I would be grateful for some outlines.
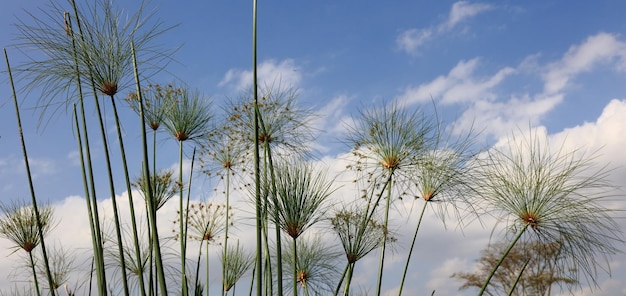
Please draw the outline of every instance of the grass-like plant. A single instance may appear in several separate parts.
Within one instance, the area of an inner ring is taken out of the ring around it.
[[[474,204],[475,189],[474,170],[475,166],[474,154],[471,150],[474,143],[474,136],[471,129],[467,132],[461,133],[457,136],[447,135],[441,123],[437,123],[437,127],[431,135],[432,145],[418,157],[413,178],[415,198],[424,202],[415,229],[405,264],[398,292],[401,296],[421,222],[428,205],[432,205],[441,219],[445,224],[446,217],[452,213],[460,224],[464,219],[463,214],[470,215],[476,215],[476,210]],[[449,133],[455,133],[452,129]]]
[[[284,280],[297,283],[294,288],[302,289],[305,295],[321,295],[333,293],[340,273],[337,267],[337,260],[341,256],[341,252],[325,243],[321,236],[315,235],[314,236],[300,238],[297,247],[297,251],[295,254],[292,248],[287,247],[283,248],[284,252],[283,256],[287,278]],[[288,262],[297,262],[296,266]],[[293,258],[297,255],[297,259]]]
[[[41,295],[41,291],[39,284],[33,250],[42,243],[44,237],[50,232],[54,225],[53,208],[48,206],[36,208],[23,202],[14,202],[9,204],[0,204],[0,209],[2,212],[0,219],[0,236],[11,241],[14,245],[15,252],[21,249],[28,253],[35,289],[37,295]],[[34,213],[38,210],[38,214]],[[40,237],[40,230],[42,235]]]
[[[41,244],[42,254],[48,282],[51,287],[53,280],[51,273],[45,245],[43,223],[35,193],[33,180],[30,168],[30,164],[23,132],[20,111],[11,67],[6,49],[3,49],[3,51],[6,63],[10,86],[12,91],[12,95],[15,111],[18,130],[20,141],[30,193],[33,211],[37,232],[39,236],[39,243]],[[53,289],[49,291],[52,296],[55,296],[55,290]],[[36,282],[36,274],[33,265],[33,272]],[[31,256],[31,264],[32,262],[32,255],[29,251],[29,256]],[[37,288],[37,293],[40,293],[38,286]]]
[[[395,241],[394,237],[388,235],[388,229],[378,220],[373,217],[368,218],[368,213],[357,207],[351,208],[347,207],[339,210],[336,213],[331,219],[333,230],[339,238],[343,248],[347,263],[339,282],[333,295],[337,295],[343,283],[345,296],[350,295],[350,286],[356,262],[363,258],[372,251],[382,246],[386,236],[390,242]],[[366,222],[363,224],[364,218]]]
[[[385,197],[383,221],[383,226],[388,229],[390,206],[393,198],[401,198],[403,194],[411,190],[411,181],[415,172],[414,167],[418,162],[419,157],[429,148],[432,132],[437,125],[419,109],[409,110],[395,103],[389,103],[379,107],[360,111],[359,116],[351,126],[347,141],[353,148],[352,153],[357,159],[351,167],[364,177],[370,185],[366,190],[377,191],[375,200],[368,202],[362,224],[366,222],[375,212],[381,199]],[[384,232],[380,255],[376,295],[380,295],[382,282],[387,241],[387,234]],[[398,196],[391,196],[394,190]],[[361,232],[366,228],[362,227]]]
[[[528,237],[544,242],[557,243],[560,247],[562,258],[556,267],[562,270],[573,270],[576,281],[581,275],[590,283],[596,284],[595,280],[603,262],[608,262],[608,258],[619,251],[614,244],[623,242],[622,233],[612,216],[613,212],[605,203],[614,193],[614,187],[608,180],[608,171],[605,166],[597,166],[594,155],[585,154],[581,149],[567,151],[564,143],[554,151],[548,140],[537,131],[530,131],[528,135],[511,137],[506,146],[490,149],[481,161],[481,175],[480,188],[485,207],[505,222],[513,236],[508,247],[484,283],[479,295],[484,293],[492,277],[506,256],[519,240]]]
[[[56,290],[60,289],[62,286],[67,285],[70,280],[70,273],[75,270],[75,254],[71,251],[66,249],[61,245],[53,245],[49,250],[49,254],[48,258],[52,277],[53,277],[52,286],[47,288]],[[45,266],[37,265],[37,272],[42,276],[46,276]]]
[[[225,222],[228,214],[233,215],[229,210],[228,212],[226,206],[220,204],[206,203],[199,202],[201,203],[192,203],[189,208],[189,221],[188,221],[190,233],[188,234],[189,238],[200,241],[198,260],[195,276],[196,281],[195,286],[198,286],[198,279],[202,244],[205,244],[206,260],[205,259],[206,275],[205,285],[207,296],[209,292],[209,245],[215,242],[215,239],[221,235],[227,226]]]
[[[198,92],[193,92],[185,88],[180,90],[179,96],[175,97],[177,101],[167,110],[164,125],[166,129],[179,143],[179,170],[178,174],[179,198],[179,206],[181,267],[182,276],[181,280],[183,296],[188,296],[188,288],[186,270],[186,232],[185,228],[187,219],[184,215],[185,209],[183,201],[184,197],[183,174],[183,142],[190,140],[198,140],[207,136],[211,131],[209,124],[213,117],[210,107],[209,101]]]
[[[275,184],[269,191],[273,198],[269,199],[270,212],[278,214],[270,217],[277,226],[293,240],[292,249],[293,294],[297,295],[298,273],[297,239],[309,228],[322,219],[327,206],[327,200],[334,190],[332,182],[328,180],[325,172],[317,169],[311,163],[295,159],[291,159],[275,165]],[[272,184],[266,184],[269,188]]]
[[[237,241],[237,244],[228,248],[224,253],[220,253],[220,258],[224,271],[224,283],[223,290],[227,293],[236,286],[235,285],[255,263],[255,255],[247,252]]]

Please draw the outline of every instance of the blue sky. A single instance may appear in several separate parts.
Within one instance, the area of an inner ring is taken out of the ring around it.
[[[480,143],[489,146],[521,127],[533,126],[545,131],[550,139],[593,150],[603,147],[598,160],[616,166],[612,179],[619,185],[626,185],[626,158],[623,153],[626,137],[626,24],[623,16],[625,1],[436,1],[397,1],[392,4],[378,1],[341,2],[333,1],[260,1],[258,11],[258,58],[260,79],[268,83],[277,82],[297,88],[302,105],[319,111],[322,118],[316,127],[323,131],[317,142],[323,160],[331,164],[348,150],[339,141],[344,131],[342,123],[360,108],[385,101],[400,101],[411,107],[436,104],[441,117],[465,129],[473,123],[481,132]],[[156,41],[168,48],[182,46],[174,55],[175,61],[153,80],[164,83],[177,79],[206,93],[218,106],[228,98],[238,97],[251,83],[251,1],[191,1],[181,2],[154,0],[149,5],[155,17],[168,25],[178,25]],[[24,98],[22,115],[38,193],[42,198],[71,211],[72,196],[80,196],[82,191],[70,116],[62,112],[52,117],[44,129],[37,130],[38,116],[28,109],[36,94],[32,93]],[[454,295],[458,286],[447,278],[453,271],[468,270],[488,239],[490,230],[475,225],[464,231],[434,227],[433,231],[423,235],[430,248],[451,250],[448,254],[423,259],[424,265],[415,264],[414,292],[441,291],[441,295]],[[27,198],[28,194],[7,77],[3,74],[0,85],[0,199]],[[23,61],[24,55],[13,48],[16,18],[28,19],[23,10],[35,12],[47,2],[39,0],[5,2],[0,13],[0,44],[7,49],[13,65]],[[613,278],[600,280],[601,292],[582,289],[577,295],[614,295],[626,293],[626,284],[615,279],[626,279],[626,257],[622,256],[612,262]],[[139,139],[137,126],[129,124],[125,127],[130,150]],[[175,166],[177,159],[159,159],[161,167]],[[175,143],[163,140],[161,144],[166,151],[176,151]],[[125,110],[123,117],[132,123],[135,113]],[[397,283],[390,281],[384,286],[391,292]],[[13,260],[0,252],[0,262]],[[368,282],[368,274],[361,274],[360,282]],[[626,206],[622,201],[614,206],[623,210]],[[131,169],[138,169],[140,163],[133,163]],[[0,277],[0,284],[7,285],[4,277]]]

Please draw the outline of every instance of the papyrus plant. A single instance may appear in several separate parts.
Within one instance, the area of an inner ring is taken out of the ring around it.
[[[352,155],[356,158],[349,168],[354,169],[361,180],[366,182],[365,195],[372,198],[366,205],[365,214],[361,223],[365,224],[377,210],[380,201],[384,198],[383,228],[388,228],[390,207],[393,199],[400,198],[412,190],[412,181],[419,158],[429,147],[436,123],[420,109],[410,110],[395,103],[388,103],[383,106],[362,110],[349,129],[347,141],[352,147]],[[384,232],[381,246],[376,294],[380,295],[382,282],[387,241],[387,233]],[[360,230],[364,232],[366,228],[362,226]]]
[[[507,144],[490,149],[481,160],[481,169],[480,193],[485,207],[507,225],[510,236],[510,244],[484,283],[479,295],[485,293],[491,278],[509,252],[520,239],[526,238],[559,245],[562,257],[555,268],[574,271],[573,277],[577,280],[582,276],[587,282],[595,284],[599,270],[603,269],[603,263],[619,250],[614,245],[623,242],[622,233],[614,219],[614,210],[610,209],[607,203],[614,194],[614,187],[608,179],[609,172],[605,166],[598,166],[594,154],[587,154],[582,149],[568,150],[564,143],[554,148],[539,131],[532,131],[525,135],[509,137]]]

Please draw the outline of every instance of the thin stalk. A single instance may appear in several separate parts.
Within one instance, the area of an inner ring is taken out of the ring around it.
[[[492,277],[495,275],[496,271],[499,267],[520,238],[527,229],[529,225],[527,223],[519,232],[510,244],[503,254],[500,259],[494,267],[479,292],[478,296],[482,296],[484,293]]]
[[[258,270],[257,277],[257,287],[256,291],[257,296],[261,296],[263,291],[262,286],[262,281],[263,277],[262,272],[262,253],[261,249],[262,243],[261,232],[262,225],[261,214],[260,173],[259,136],[258,105],[257,66],[257,0],[253,0],[253,32],[252,47],[253,69],[253,103],[255,111],[254,120],[255,135],[254,156],[255,184],[256,206],[256,242],[257,246],[256,251],[256,265]]]
[[[230,169],[226,169],[226,178],[225,183],[226,189],[226,210],[225,215],[226,213],[225,224],[225,235],[224,240],[223,257],[221,258],[226,258],[226,251],[228,246],[228,242],[229,220],[229,204],[230,182]],[[225,281],[225,270],[223,265],[222,267],[222,287],[224,287]],[[225,292],[223,288],[222,290],[222,295],[225,296]]]
[[[343,272],[342,273],[340,280],[338,283],[337,287],[333,295],[336,296],[338,295],[339,291],[344,279],[345,279],[346,275],[350,265],[350,262],[348,262],[345,267]]]
[[[205,247],[206,249],[206,296],[209,296],[209,270],[210,272],[209,263],[209,243],[208,240]]]
[[[381,290],[384,265],[385,257],[385,253],[388,234],[388,223],[390,203],[392,186],[393,179],[390,177],[393,176],[393,169],[389,169],[390,178],[388,180],[389,185],[386,189],[387,193],[386,203],[384,217],[384,232],[383,239],[380,256],[378,275],[377,284],[376,295],[380,295]]]
[[[133,64],[135,80],[139,102],[141,126],[142,130],[141,137],[142,137],[143,163],[143,172],[147,188],[146,197],[147,201],[150,226],[152,233],[152,244],[154,249],[156,265],[157,276],[162,296],[167,296],[167,286],[165,280],[164,271],[157,229],[156,212],[152,187],[151,185],[149,164],[148,155],[147,141],[146,141],[144,108],[137,65],[134,42],[131,42],[131,47],[133,60]]]
[[[414,247],[416,240],[417,234],[428,203],[429,202],[425,201],[420,215],[418,221],[412,240],[411,246],[409,250],[402,277],[399,289],[398,296],[402,295],[403,286],[404,284],[409,265],[411,257]]]
[[[179,141],[179,181],[178,185],[180,190],[179,191],[179,229],[180,233],[179,235],[180,245],[181,267],[182,294],[182,296],[188,296],[188,287],[186,271],[186,236],[184,224],[186,224],[184,213],[183,204],[183,164],[183,141]]]
[[[41,296],[41,294],[38,281],[37,274],[36,272],[34,259],[32,253],[32,251],[30,251],[28,252],[30,261],[30,265],[32,269],[34,280],[35,289],[38,296]],[[53,290],[52,288],[49,290]]]
[[[142,260],[139,242],[135,212],[134,204],[132,195],[131,184],[128,169],[122,133],[120,121],[113,94],[110,97],[115,119],[122,161],[125,178],[126,186],[129,202],[131,222],[136,259],[138,263],[142,262]],[[139,287],[141,296],[146,296],[144,280],[143,276],[144,268],[142,264],[137,264],[138,272]]]
[[[128,296],[129,294],[128,279],[127,279],[125,258],[121,233],[121,229],[114,184],[110,156],[104,123],[97,95],[96,88],[92,73],[90,73],[92,86],[94,95],[94,101],[99,122],[101,135],[102,144],[104,152],[107,169],[107,175],[109,183],[109,187],[112,203],[116,235],[119,257],[124,295]],[[77,9],[73,0],[73,2],[77,20],[79,19]],[[81,25],[78,24],[81,38],[83,38]],[[90,70],[91,72],[91,65],[88,65]]]
[[[282,252],[281,231],[279,225],[279,217],[278,208],[274,206],[273,216],[275,223],[276,249],[277,273],[278,295],[283,295],[282,270]],[[268,139],[264,143],[264,154],[267,161],[265,167],[269,168],[271,184],[271,194],[274,204],[278,204],[278,198],[276,194],[276,181],[271,150]],[[267,133],[262,115],[259,111],[258,117],[259,121],[259,125],[263,134],[267,135]],[[267,203],[267,196],[264,203],[266,208],[265,210],[267,216],[267,208],[268,202]],[[268,217],[266,216],[265,219],[269,225]]]
[[[529,263],[531,258],[529,257],[524,263],[520,271],[517,276],[515,281],[512,286],[507,295],[510,296],[515,292],[516,285],[518,284],[525,270]],[[549,293],[548,295],[550,295]]]
[[[351,262],[353,263],[349,263],[348,271],[347,275],[346,284],[344,290],[344,296],[348,296],[349,294],[350,285],[353,274],[353,273],[355,262]]]
[[[18,127],[25,166],[26,172],[28,178],[29,188],[31,194],[32,204],[34,210],[40,242],[42,248],[42,252],[46,273],[50,287],[53,287],[53,279],[50,271],[48,259],[44,241],[43,228],[35,193],[26,147],[21,121],[21,119],[12,73],[6,49],[3,49],[7,67],[12,93]],[[50,289],[52,296],[56,295],[54,289]]]
[[[293,258],[294,256],[293,263],[293,296],[297,296],[297,288],[298,280],[297,282],[298,274],[298,270],[297,265],[298,267],[297,252],[297,240],[294,236],[293,241]]]
[[[89,186],[87,183],[87,174],[85,171],[85,159],[83,155],[83,145],[80,133],[80,128],[78,124],[78,115],[76,112],[76,104],[74,104],[73,112],[74,114],[74,127],[76,130],[76,137],[78,144],[78,153],[80,157],[80,161],[81,173],[83,180],[83,184],[85,192],[85,200],[87,203],[87,214],[89,217],[89,229],[91,232],[91,238],[92,246],[95,253],[98,248],[98,244],[96,238],[96,231],[94,225],[93,215],[91,203],[91,199],[89,196]],[[94,254],[94,256],[91,260],[91,268],[89,274],[89,289],[90,291],[88,295],[91,295],[91,288],[93,277],[93,270],[97,255]],[[99,276],[100,269],[98,268],[96,272]]]
[[[99,122],[103,152],[105,157],[105,161],[107,169],[107,174],[109,186],[109,192],[110,192],[114,218],[115,232],[117,243],[121,276],[122,277],[123,291],[125,296],[130,296],[126,268],[125,257],[121,232],[121,226],[117,201],[113,176],[113,171],[110,158],[110,154],[108,146],[108,141],[106,131],[98,97],[96,95],[94,90],[94,101]]]
[[[198,251],[197,262],[196,268],[195,277],[194,287],[198,287],[199,279],[199,273],[202,250],[202,247],[204,240],[202,240],[201,239],[200,244]],[[208,282],[207,280],[206,287],[208,291]],[[208,253],[208,241],[207,243],[207,255]],[[194,293],[194,296],[196,296],[196,293]]]
[[[77,137],[79,144],[79,149],[81,156],[81,164],[83,173],[85,196],[89,212],[90,226],[92,228],[92,240],[96,269],[96,273],[98,280],[98,291],[99,295],[107,296],[106,281],[106,274],[104,264],[104,252],[102,246],[102,233],[100,227],[100,219],[97,204],[97,200],[90,147],[85,112],[83,91],[82,90],[81,75],[77,55],[76,41],[74,37],[73,28],[70,15],[67,14],[72,46],[79,101],[83,134],[85,142],[84,148],[86,161],[82,159],[83,146],[81,143],[81,136],[79,130],[78,120],[76,118]],[[78,29],[82,39],[82,29],[80,25],[80,20],[76,3],[72,0],[72,4],[76,19]],[[85,175],[85,167],[87,170],[87,175]],[[87,184],[87,176],[89,180]]]
[[[93,252],[96,253],[99,245],[98,243],[94,221],[93,209],[92,208],[89,191],[89,187],[87,181],[87,177],[85,169],[85,163],[83,153],[83,148],[80,130],[76,108],[76,104],[73,107],[73,114],[76,132],[78,147],[81,165],[81,172],[86,198],[85,198],[87,205],[91,236],[92,238],[92,242]],[[93,274],[93,266],[99,257],[95,254],[92,259],[92,268],[90,272],[90,282],[89,286],[91,290],[91,281]],[[97,267],[96,271],[98,278],[98,282],[100,286],[100,276],[101,270]]]

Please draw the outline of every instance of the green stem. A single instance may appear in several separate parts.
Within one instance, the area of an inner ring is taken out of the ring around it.
[[[179,179],[178,183],[179,189],[179,236],[180,246],[181,270],[182,296],[188,296],[188,291],[186,269],[186,241],[185,239],[186,235],[184,225],[186,222],[184,214],[183,201],[183,162],[183,141],[179,141]]]
[[[345,278],[350,265],[350,263],[349,261],[346,265],[346,266],[343,271],[337,286],[333,295],[336,296],[338,295],[340,288],[344,279]]]
[[[402,292],[405,280],[409,265],[411,257],[414,247],[416,240],[417,234],[419,229],[426,209],[428,203],[429,202],[425,201],[420,215],[418,221],[412,240],[411,246],[409,250],[402,277],[401,282],[399,289],[398,296],[402,295]]]
[[[81,76],[77,55],[76,41],[73,32],[73,28],[71,18],[68,13],[69,32],[71,36],[74,64],[80,108],[83,131],[82,137],[86,140],[84,146],[86,162],[82,157],[83,147],[81,143],[81,135],[79,131],[78,119],[75,115],[76,120],[77,138],[79,143],[79,147],[85,194],[89,214],[90,224],[90,228],[92,228],[92,240],[96,269],[96,273],[98,280],[98,289],[99,295],[107,295],[106,282],[106,274],[104,264],[104,252],[102,246],[102,234],[100,228],[100,222],[95,189],[95,185],[89,141],[84,104],[84,98],[82,89]],[[78,10],[75,1],[71,0],[77,24],[81,38],[82,38],[82,28],[80,25],[80,20]],[[89,180],[87,184],[87,175]]]
[[[110,158],[110,154],[108,146],[108,141],[103,117],[98,98],[94,92],[94,102],[99,123],[100,128],[102,145],[107,171],[107,175],[109,186],[109,192],[110,192],[114,218],[115,232],[117,243],[120,268],[124,295],[129,296],[128,278],[127,278],[125,257],[123,245],[124,245],[121,233],[121,226],[117,201],[113,176],[113,172]]]
[[[298,270],[297,249],[297,238],[294,237],[293,240],[293,290],[293,295],[296,296],[298,295],[297,291],[298,277]],[[279,260],[279,264],[281,264],[280,262]]]
[[[210,272],[209,263],[209,242],[207,239],[206,248],[206,296],[209,296],[209,270]]]
[[[508,294],[506,295],[511,296],[515,291],[515,289],[520,280],[521,279],[524,272],[530,261],[530,256],[524,263],[520,271],[517,276],[515,281],[510,289]],[[549,293],[548,295],[550,295]]]
[[[382,282],[385,257],[386,243],[387,245],[388,229],[389,211],[390,205],[392,185],[393,180],[392,180],[391,176],[393,176],[394,170],[389,168],[389,173],[390,177],[388,180],[387,194],[385,210],[384,217],[384,222],[383,227],[384,227],[382,247],[381,248],[379,266],[377,284],[376,295],[381,295],[381,290]]]
[[[282,254],[281,231],[279,223],[279,214],[278,207],[275,206],[272,212],[275,223],[276,249],[277,273],[278,295],[283,295],[282,270]],[[276,192],[276,180],[271,149],[268,141],[264,141],[264,156],[267,161],[265,167],[269,168],[271,184],[271,194],[274,206],[278,204],[278,198]],[[263,134],[267,135],[267,133],[262,115],[259,111],[258,120],[259,118],[259,125]],[[266,210],[267,215],[267,199],[265,200]],[[267,173],[265,173],[266,177]]]
[[[141,296],[146,296],[144,280],[144,265],[143,267],[139,241],[137,227],[134,204],[132,193],[131,185],[123,140],[120,120],[113,95],[110,96],[117,129],[118,139],[124,172],[127,192],[129,203],[133,240],[136,258],[137,261],[139,286]]]
[[[526,224],[520,231],[513,240],[507,248],[489,275],[479,292],[478,296],[482,296],[486,290],[487,286],[488,286],[491,279],[495,274],[497,270],[512,249],[523,234],[527,229],[528,228],[528,224]]]
[[[263,291],[262,286],[262,281],[263,277],[262,272],[262,229],[261,202],[260,185],[260,170],[259,139],[258,105],[257,66],[257,0],[253,0],[253,34],[252,38],[253,79],[252,83],[253,93],[253,103],[255,111],[254,120],[255,136],[254,157],[256,208],[256,255],[257,281],[256,292],[257,296],[261,296]]]
[[[53,281],[49,266],[49,263],[46,250],[43,232],[43,226],[42,224],[34,188],[26,147],[25,141],[23,133],[19,108],[10,65],[6,49],[4,49],[4,54],[11,86],[14,105],[15,109],[18,128],[26,171],[28,179],[30,194],[31,192],[32,205],[34,209],[38,233],[40,240],[46,273],[50,287],[53,287]],[[51,289],[51,296],[55,295],[54,289]]]
[[[154,249],[156,265],[157,275],[162,296],[167,296],[168,294],[165,280],[163,264],[157,229],[156,212],[154,194],[151,184],[147,145],[145,129],[145,115],[138,71],[134,43],[135,42],[131,42],[131,48],[133,60],[134,76],[139,100],[140,116],[142,133],[141,134],[142,139],[143,173],[145,179],[147,191],[146,197],[148,208],[149,219],[152,236],[152,246]]]
[[[87,177],[85,167],[86,166],[83,154],[83,147],[81,137],[81,131],[79,126],[78,117],[76,109],[76,104],[73,107],[73,115],[76,132],[77,141],[78,145],[78,149],[81,165],[81,173],[85,194],[85,198],[87,206],[88,212],[88,216],[92,241],[92,245],[94,253],[98,252],[99,246],[96,233],[95,224],[94,219],[89,188],[87,181]],[[92,268],[90,274],[90,281],[89,288],[91,289],[91,282],[93,274],[93,266],[98,259],[99,258],[95,253],[92,260]],[[100,285],[100,275],[101,269],[98,267],[96,267],[96,271],[98,278],[98,282]]]
[[[230,181],[230,169],[227,169],[226,172],[226,181],[225,179],[226,185],[226,206],[225,231],[224,244],[223,249],[223,253],[222,258],[226,258],[226,253],[228,245],[229,225],[229,212],[230,208],[229,203]],[[224,296],[225,292],[223,288],[225,283],[225,272],[224,265],[222,265],[222,295]]]
[[[37,274],[36,272],[34,259],[32,254],[32,250],[28,252],[30,260],[30,264],[33,274],[35,288],[37,295],[37,296],[41,296],[41,294],[38,281]],[[52,285],[50,289],[50,291],[54,290]]]
[[[348,296],[349,295],[349,291],[354,268],[355,262],[351,262],[353,263],[349,263],[345,287],[344,290],[344,296]]]

